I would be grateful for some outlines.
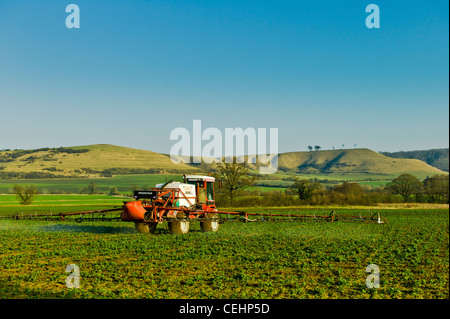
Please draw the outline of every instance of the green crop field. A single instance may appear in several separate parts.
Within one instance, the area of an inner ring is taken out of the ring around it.
[[[281,298],[285,299],[316,298],[449,298],[449,209],[376,209],[388,220],[388,224],[296,222],[271,223],[267,222],[243,223],[225,221],[216,233],[202,233],[198,223],[193,223],[187,235],[171,235],[164,225],[160,225],[155,234],[140,234],[135,231],[133,223],[119,222],[56,222],[52,221],[0,220],[0,298]],[[26,209],[59,210],[95,209],[120,204],[123,198],[78,196],[78,201],[67,207],[63,202],[76,199],[65,196],[38,201]],[[366,288],[366,268],[370,263],[379,266],[380,288]],[[76,264],[80,270],[80,287],[69,289],[65,284],[68,274],[65,270],[68,264]],[[0,198],[0,209],[2,216],[16,210],[13,201]],[[354,214],[359,210],[337,209],[338,214]]]
[[[158,183],[163,183],[167,180],[182,181],[182,175],[171,175],[149,174],[146,175],[119,175],[109,178],[69,178],[37,179],[10,180],[6,179],[0,180],[0,193],[7,193],[12,189],[15,184],[24,185],[35,185],[40,192],[45,191],[49,192],[56,191],[61,191],[66,193],[79,194],[82,189],[86,189],[90,183],[95,183],[101,192],[108,193],[110,188],[115,186],[120,193],[131,193],[131,187],[142,188],[154,187]]]

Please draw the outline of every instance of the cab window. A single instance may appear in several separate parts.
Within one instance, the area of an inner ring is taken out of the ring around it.
[[[213,201],[214,199],[214,193],[213,184],[212,182],[208,182],[206,183],[207,193],[207,197],[208,201]]]

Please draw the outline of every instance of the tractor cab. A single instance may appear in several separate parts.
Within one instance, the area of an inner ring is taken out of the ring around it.
[[[203,210],[215,209],[215,205],[214,186],[215,178],[210,176],[198,175],[183,175],[184,183],[190,184],[195,186],[196,194],[196,203],[202,206]]]

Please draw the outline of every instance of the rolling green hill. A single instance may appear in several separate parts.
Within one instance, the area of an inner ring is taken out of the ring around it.
[[[197,166],[185,164],[177,164],[172,161],[169,156],[149,151],[104,144],[83,146],[58,148],[47,148],[28,150],[0,151],[0,178],[42,178],[65,177],[107,177],[116,175],[139,174],[165,174],[169,173],[182,174],[187,174],[209,169],[208,165]],[[278,174],[298,175],[311,174],[340,175],[344,174],[367,175],[396,175],[407,172],[423,177],[427,175],[440,174],[444,172],[417,159],[392,158],[368,149],[350,149],[346,150],[334,150],[303,152],[292,152],[279,154]],[[251,165],[254,170],[259,168],[255,165]]]
[[[348,150],[336,150],[282,153],[279,157],[279,170],[287,172],[292,171],[299,173],[355,173],[378,174],[398,174],[408,172],[431,174],[439,174],[444,172],[421,161],[416,159],[404,159],[388,157],[368,149],[350,149]]]
[[[0,152],[0,173],[22,173],[31,178],[34,172],[37,177],[92,177],[105,176],[119,174],[140,174],[144,173],[148,174],[181,173],[192,172],[194,168],[185,164],[175,164],[166,156],[154,152],[104,144],[94,145],[49,149],[5,151]]]

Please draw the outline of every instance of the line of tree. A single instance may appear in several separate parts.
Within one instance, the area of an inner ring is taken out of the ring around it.
[[[443,149],[437,149],[423,150],[409,151],[391,152],[380,152],[380,154],[390,157],[395,158],[401,158],[418,159],[429,164],[430,165],[447,172],[449,171],[449,151],[448,147]]]
[[[0,154],[0,162],[11,162],[13,161],[17,158],[22,156],[39,152],[44,151],[49,151],[54,154],[61,153],[73,154],[90,152],[89,151],[89,149],[72,149],[70,148],[61,147],[57,148],[43,148],[28,150],[15,150],[12,152],[6,152],[6,149],[4,153]]]
[[[57,178],[61,178],[61,176],[60,175],[56,175],[52,173],[46,172],[10,172],[2,171],[2,169],[0,166],[0,179],[44,179]]]
[[[403,174],[391,181],[385,188],[394,194],[402,196],[403,200],[407,202],[413,201],[418,202],[449,203],[449,175],[435,175],[431,177],[427,177],[423,182],[419,181],[416,177],[410,174]]]
[[[344,182],[330,187],[326,187],[315,179],[295,179],[293,184],[283,192],[278,191],[270,192],[260,192],[251,188],[255,183],[254,177],[249,176],[244,164],[219,164],[219,171],[213,175],[221,182],[222,188],[216,188],[216,202],[217,206],[242,207],[287,206],[304,205],[325,205],[329,204],[346,205],[373,205],[379,203],[419,202],[424,203],[449,203],[449,175],[435,175],[427,178],[422,182],[410,174],[403,174],[393,180],[384,187],[373,189],[368,189],[355,182]]]
[[[216,177],[216,205],[221,206],[235,207],[252,206],[256,207],[273,206],[291,206],[308,204],[313,205],[341,204],[350,205],[371,205],[379,203],[413,202],[432,203],[449,203],[449,175],[434,175],[421,181],[411,174],[403,174],[394,179],[383,188],[367,189],[355,182],[344,182],[330,187],[326,187],[316,179],[300,179],[296,178],[291,186],[283,192],[261,192],[252,188],[255,184],[256,176],[249,174],[249,169],[245,164],[233,163],[220,163],[211,175]],[[20,186],[15,184],[14,192],[22,204],[26,205],[31,203],[37,192],[33,185]],[[93,194],[100,193],[96,184],[92,182],[85,188],[80,193]],[[108,190],[110,195],[118,194],[117,187],[112,187]]]

